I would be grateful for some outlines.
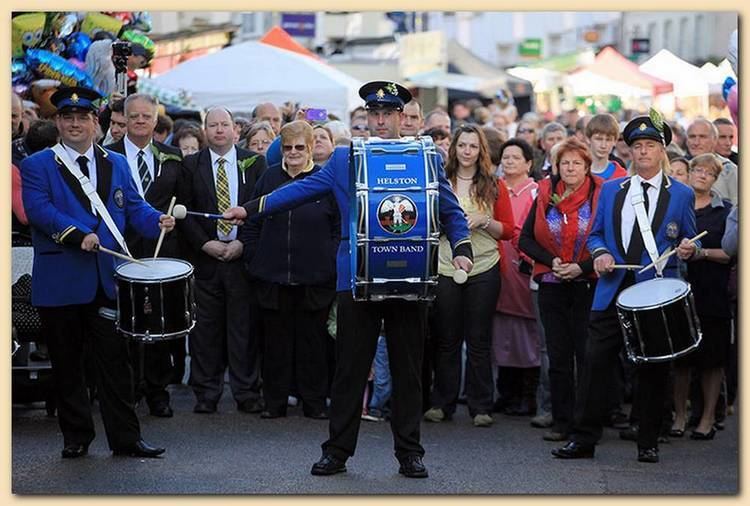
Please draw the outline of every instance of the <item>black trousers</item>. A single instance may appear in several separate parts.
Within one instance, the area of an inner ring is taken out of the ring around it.
[[[549,360],[549,376],[552,413],[556,428],[559,432],[568,433],[572,424],[575,401],[576,381],[580,382],[585,356],[588,333],[588,319],[594,292],[595,282],[579,281],[580,282],[540,283],[538,294],[540,315],[546,338],[547,352]]]
[[[382,320],[384,320],[392,379],[391,422],[396,458],[400,460],[409,455],[424,455],[424,450],[420,443],[420,434],[422,387],[421,381],[426,319],[426,303],[392,300],[377,302],[355,302],[350,292],[338,292],[337,299],[336,368],[331,393],[331,408],[329,424],[329,439],[322,444],[323,452],[344,460],[354,454],[361,420],[363,398],[369,372],[373,361]]]
[[[469,277],[465,284],[459,285],[448,276],[439,276],[435,309],[435,331],[437,350],[435,369],[435,383],[432,396],[432,405],[441,408],[446,414],[454,414],[459,393],[461,374],[461,348],[465,339],[467,347],[466,386],[467,407],[471,416],[491,413],[493,401],[493,374],[491,361],[492,319],[500,288],[499,263],[489,270],[481,274]]]
[[[171,355],[171,341],[167,341],[148,343],[130,341],[130,350],[131,366],[134,370],[136,387],[135,398],[139,399],[145,397],[150,408],[161,403],[169,403],[170,397],[166,389],[172,378],[173,370]]]
[[[580,443],[593,445],[601,438],[603,430],[603,418],[607,411],[610,390],[609,385],[612,377],[611,370],[616,366],[619,354],[624,345],[614,302],[604,311],[591,311],[589,323],[589,338],[586,349],[583,372],[577,393],[572,439]],[[638,410],[639,427],[638,434],[638,446],[643,448],[658,447],[657,439],[663,415],[663,406],[667,393],[670,363],[666,363],[639,365],[636,371],[638,386],[634,403]]]
[[[96,436],[84,374],[84,349],[87,348],[94,371],[98,398],[108,443],[111,450],[128,446],[140,439],[140,426],[134,410],[132,391],[133,374],[128,361],[127,341],[116,333],[114,321],[100,317],[98,311],[100,307],[115,308],[115,302],[100,295],[90,304],[38,308],[48,347],[57,397],[58,419],[65,445],[74,444],[88,445]]]
[[[265,333],[263,363],[263,392],[266,409],[273,412],[286,412],[287,402],[293,378],[296,379],[297,391],[303,402],[306,415],[324,411],[328,380],[326,353],[328,307],[314,310],[307,309],[305,302],[306,286],[278,286],[278,309],[262,309],[263,328]]]
[[[188,341],[191,360],[189,383],[199,401],[218,402],[223,392],[225,370],[228,366],[230,387],[236,402],[258,399],[260,395],[260,370],[257,340],[250,333],[250,305],[251,291],[241,260],[226,263],[219,261],[213,279],[195,279],[195,295],[197,306],[197,321]]]

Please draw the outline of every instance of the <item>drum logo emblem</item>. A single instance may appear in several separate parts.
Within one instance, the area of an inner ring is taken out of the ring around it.
[[[123,190],[119,188],[114,192],[113,199],[115,203],[119,208],[123,208],[124,206],[124,195]]]
[[[384,198],[380,203],[377,210],[378,221],[382,229],[387,232],[392,234],[399,235],[409,232],[415,225],[417,221],[417,211],[414,202],[406,196],[398,194],[392,194]]]
[[[150,314],[153,312],[152,305],[148,296],[146,296],[144,300],[143,309],[143,313],[146,314]]]
[[[679,228],[676,222],[669,222],[666,227],[666,236],[670,239],[677,239],[679,232]]]

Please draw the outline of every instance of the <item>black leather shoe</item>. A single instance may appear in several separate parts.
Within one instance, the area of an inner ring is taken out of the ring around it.
[[[260,418],[267,419],[273,419],[277,418],[286,417],[286,413],[282,412],[266,410],[265,410],[260,413]]]
[[[710,431],[706,433],[699,432],[695,430],[691,433],[690,438],[692,440],[713,440],[715,436],[716,432],[716,428],[712,427]]]
[[[154,447],[145,442],[144,440],[140,439],[131,445],[113,450],[113,454],[116,456],[125,456],[149,458],[153,458],[157,457],[165,452],[165,448]]]
[[[165,402],[161,403],[157,403],[150,407],[150,414],[153,416],[166,418],[173,417],[173,411],[169,404]]]
[[[311,474],[313,475],[320,476],[331,475],[348,471],[346,470],[345,461],[328,454],[324,454],[319,461],[314,464],[311,469]]]
[[[209,401],[198,401],[195,406],[193,410],[194,413],[205,414],[215,413],[217,410],[217,404]]]
[[[319,412],[312,412],[304,413],[304,416],[308,418],[319,420],[327,420],[329,417],[326,411],[321,411]]]
[[[648,463],[659,463],[659,452],[658,448],[654,447],[652,448],[638,448],[638,461]]]
[[[65,446],[61,453],[62,457],[67,459],[78,458],[87,455],[88,449],[88,445],[76,443],[72,444],[69,444]]]
[[[424,478],[428,477],[428,472],[422,461],[421,455],[409,455],[400,461],[399,473],[409,478]]]
[[[264,407],[262,400],[256,399],[248,399],[244,401],[237,401],[237,410],[246,413],[260,413],[263,411]]]
[[[594,446],[582,444],[575,441],[569,441],[564,447],[553,449],[551,452],[553,456],[564,459],[569,459],[594,458]]]

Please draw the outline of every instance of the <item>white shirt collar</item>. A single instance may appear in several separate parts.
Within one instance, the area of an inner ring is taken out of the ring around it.
[[[660,169],[655,176],[649,179],[645,179],[639,175],[638,178],[641,183],[646,182],[650,184],[652,188],[659,190],[661,188],[663,176],[663,173]]]
[[[129,155],[128,157],[136,157],[139,151],[143,150],[146,156],[152,155],[150,147],[151,142],[143,148],[139,147],[132,142],[127,135],[123,138],[126,154],[126,156]]]
[[[93,144],[89,146],[86,152],[82,153],[77,151],[71,147],[66,145],[65,143],[61,141],[61,144],[68,154],[72,161],[76,162],[78,158],[82,155],[86,157],[89,163],[90,162],[94,161],[94,149]]]
[[[224,158],[226,164],[232,166],[236,165],[237,158],[237,154],[236,147],[233,146],[225,155],[219,155],[209,148],[209,152],[211,157],[212,168],[213,167],[217,166],[217,163],[220,158]]]

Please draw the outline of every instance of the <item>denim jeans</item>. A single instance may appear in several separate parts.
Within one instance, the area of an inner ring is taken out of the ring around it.
[[[385,335],[379,335],[374,362],[374,376],[373,385],[374,383],[373,393],[368,408],[373,415],[382,416],[385,405],[389,399],[391,394],[391,379],[386,341]]]

